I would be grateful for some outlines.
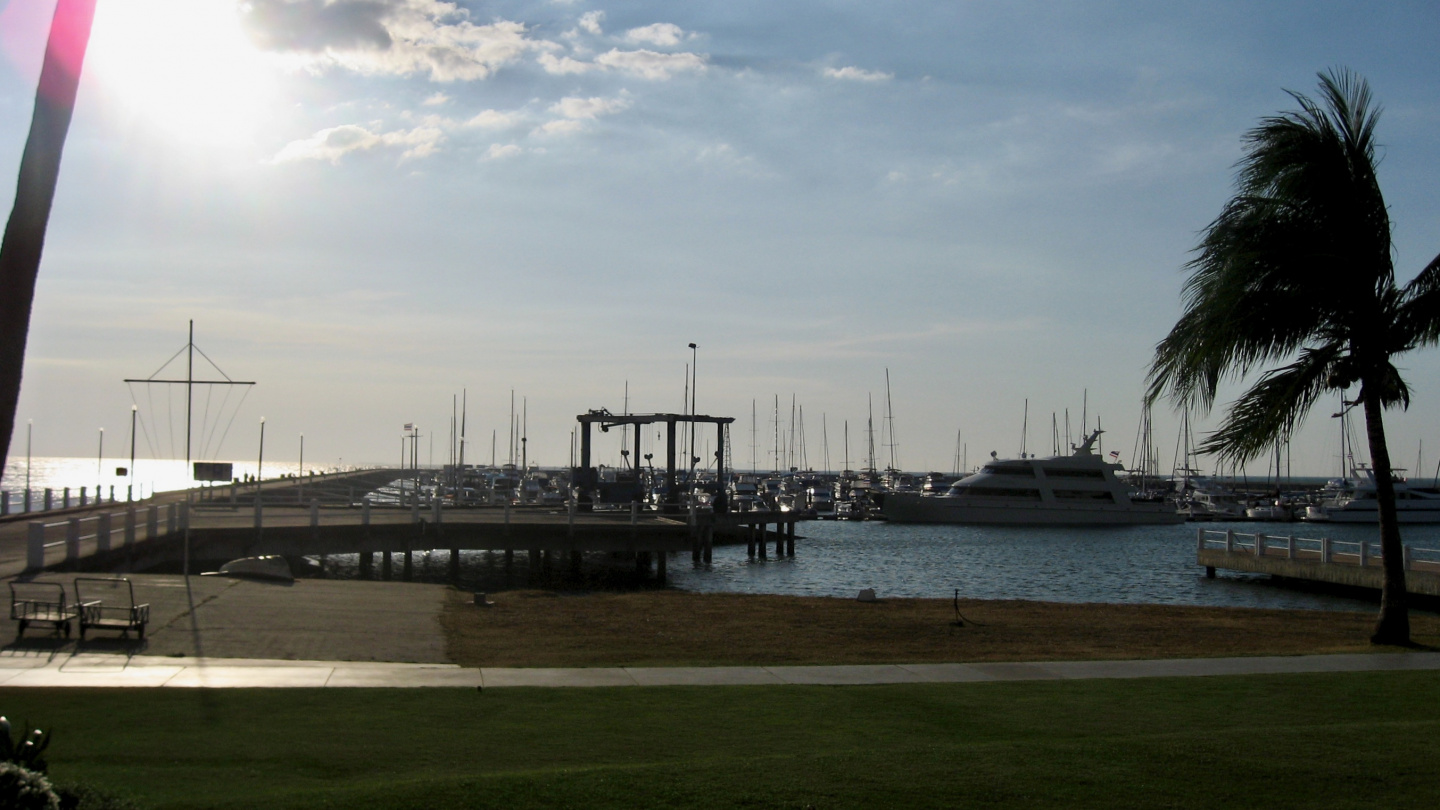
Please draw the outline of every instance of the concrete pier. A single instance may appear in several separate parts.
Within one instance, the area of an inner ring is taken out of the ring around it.
[[[1290,535],[1279,537],[1262,534],[1243,534],[1228,530],[1198,529],[1197,534],[1197,564],[1204,566],[1208,577],[1214,577],[1217,569],[1263,574],[1275,577],[1368,589],[1379,591],[1383,583],[1382,557],[1378,545],[1367,541],[1341,542],[1325,538],[1301,538]],[[1440,598],[1440,550],[1406,547],[1405,570],[1407,593]]]

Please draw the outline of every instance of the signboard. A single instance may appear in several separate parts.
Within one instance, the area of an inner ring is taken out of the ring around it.
[[[217,482],[229,482],[233,480],[233,464],[228,462],[194,462],[193,479],[198,481]]]
[[[128,467],[115,467],[115,475],[118,477],[123,477],[128,475]]]

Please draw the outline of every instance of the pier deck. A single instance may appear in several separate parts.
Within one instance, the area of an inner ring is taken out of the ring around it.
[[[552,555],[568,555],[573,568],[586,551],[636,555],[637,567],[648,569],[653,557],[657,577],[664,581],[666,555],[691,550],[693,559],[708,562],[716,537],[750,542],[752,554],[774,540],[777,554],[794,555],[795,523],[809,518],[803,513],[771,512],[662,515],[648,511],[583,512],[572,506],[453,507],[440,505],[374,506],[351,495],[393,475],[384,470],[267,484],[258,493],[255,485],[206,489],[203,493],[177,493],[138,504],[109,504],[61,513],[44,513],[0,525],[0,576],[55,567],[141,570],[187,557],[193,560],[222,560],[270,554],[290,557],[358,553],[364,569],[373,554],[388,556],[435,549],[504,551],[509,562],[515,552],[529,553],[533,567],[550,563]],[[451,569],[458,572],[458,554],[453,554]]]
[[[1213,577],[1217,569],[1264,574],[1275,577],[1331,584],[1379,591],[1383,582],[1382,557],[1379,546],[1366,541],[1335,541],[1328,538],[1315,539],[1259,534],[1243,534],[1232,531],[1198,529],[1197,534],[1197,564],[1206,566],[1207,575]],[[1407,546],[1405,557],[1406,589],[1408,593],[1440,598],[1440,549],[1421,549]]]

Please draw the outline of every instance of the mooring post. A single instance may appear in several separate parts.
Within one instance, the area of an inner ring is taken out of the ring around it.
[[[433,501],[433,521],[437,526],[441,523],[442,507],[440,498],[436,497]]]
[[[96,516],[96,539],[97,553],[106,553],[110,551],[111,547],[111,515],[107,512],[102,512]]]
[[[656,551],[656,580],[658,584],[662,586],[666,585],[667,579],[667,556],[665,551]]]
[[[393,570],[392,551],[387,548],[382,554],[382,577],[384,581],[391,581],[393,577]]]
[[[68,509],[70,506],[70,489],[68,486],[63,488],[62,508]]]
[[[27,553],[27,571],[38,571],[44,568],[45,548],[45,525],[43,521],[30,521],[29,526]]]
[[[768,559],[768,544],[769,540],[768,533],[768,524],[760,524],[760,533],[757,542],[757,547],[759,558],[763,560]],[[777,522],[777,530],[779,524]]]
[[[151,504],[147,509],[146,519],[147,541],[156,539],[158,535],[159,517],[159,506],[156,504]]]
[[[453,583],[458,582],[460,578],[460,549],[452,546],[449,550],[449,565],[448,570],[449,580]]]
[[[712,563],[713,555],[713,543],[714,527],[712,525],[705,527],[703,533],[703,562],[708,565]]]
[[[1288,536],[1286,548],[1287,559],[1295,559],[1296,555],[1296,537],[1292,534]]]
[[[80,487],[79,502],[79,506],[83,507],[87,505],[87,492],[88,488],[84,486]]]
[[[413,573],[413,552],[411,540],[407,538],[404,553],[403,559],[402,580],[408,582],[412,581]]]
[[[507,498],[504,505],[504,533],[506,537],[510,537],[511,513],[511,506]]]
[[[795,557],[796,522],[792,521],[789,525],[787,533],[787,542],[786,557]]]
[[[0,517],[8,516],[10,511],[9,505],[10,503],[10,493],[6,490],[0,490]]]
[[[1234,551],[1235,534],[1233,529],[1227,529],[1225,542],[1226,544],[1226,553],[1233,553]]]
[[[750,524],[746,526],[747,550],[747,554],[748,558],[753,559],[756,555],[755,542],[756,528],[754,524]]]
[[[1359,567],[1363,569],[1368,566],[1369,558],[1369,541],[1361,540],[1359,546],[1359,552],[1358,556],[1359,560]]]
[[[53,490],[47,487],[44,491],[44,500],[43,498],[44,511],[50,511],[53,506]]]
[[[65,560],[67,567],[75,565],[78,561],[79,557],[80,535],[80,518],[70,518],[67,523],[67,534],[65,544]]]
[[[23,495],[23,508],[25,513],[28,513],[32,511],[32,503],[33,495],[32,491],[27,488]]]
[[[418,525],[420,521],[419,510],[419,505],[418,494],[412,502],[412,524]]]
[[[1197,530],[1197,552],[1203,551],[1205,547],[1205,531],[1202,527]]]
[[[1321,559],[1323,563],[1328,563],[1332,562],[1332,543],[1329,537],[1322,537],[1320,541],[1321,545]]]
[[[1412,547],[1407,545],[1403,547],[1402,567],[1406,570],[1411,570],[1413,563]]]
[[[1257,558],[1263,557],[1265,553],[1266,543],[1266,536],[1263,534],[1258,532],[1254,534],[1254,553]]]

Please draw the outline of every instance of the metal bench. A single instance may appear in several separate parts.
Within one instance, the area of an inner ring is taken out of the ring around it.
[[[48,582],[9,582],[11,596],[11,619],[18,621],[18,636],[22,636],[32,623],[45,623],[62,632],[67,639],[70,635],[70,621],[78,617],[78,606],[67,602],[64,585]]]
[[[143,639],[149,616],[149,604],[135,604],[132,582],[127,577],[77,577],[74,581],[76,601],[79,607],[79,620],[80,638],[84,639],[88,628],[118,630],[127,633],[131,630],[137,631],[139,639]]]

